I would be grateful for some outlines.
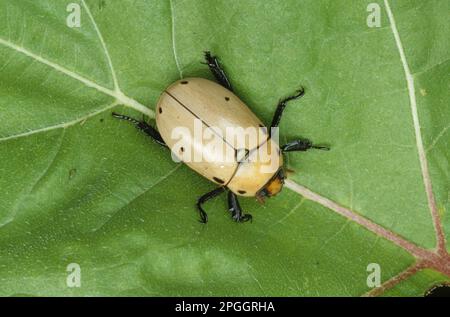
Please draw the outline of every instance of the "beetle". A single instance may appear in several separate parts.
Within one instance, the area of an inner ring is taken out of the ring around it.
[[[228,190],[228,205],[233,220],[237,222],[244,222],[252,220],[252,216],[242,211],[238,200],[238,196],[256,197],[262,203],[265,198],[274,196],[280,192],[283,186],[286,175],[283,165],[282,152],[303,151],[310,149],[330,150],[327,146],[314,145],[309,139],[298,139],[290,142],[280,147],[272,139],[271,132],[266,132],[264,125],[250,109],[234,94],[232,86],[217,57],[206,51],[204,55],[205,63],[209,68],[218,83],[202,78],[184,78],[177,81],[164,90],[160,96],[156,108],[156,123],[157,129],[146,122],[113,112],[112,115],[116,118],[129,121],[159,144],[170,149],[176,156],[185,151],[184,147],[176,149],[179,153],[174,153],[176,145],[172,135],[174,128],[181,126],[187,126],[189,131],[193,129],[194,121],[198,119],[207,129],[215,126],[223,130],[228,127],[242,128],[253,127],[263,130],[265,137],[257,140],[256,146],[248,149],[236,148],[222,135],[215,135],[226,149],[231,147],[235,154],[235,159],[231,161],[193,162],[185,162],[189,167],[220,186],[198,198],[196,205],[200,216],[200,222],[207,223],[208,218],[202,204]],[[270,173],[261,173],[262,158],[256,155],[257,150],[263,145],[270,144],[278,161],[276,170]],[[302,86],[295,94],[280,100],[277,106],[270,126],[271,130],[278,127],[286,106],[289,101],[301,98],[306,93]],[[190,135],[184,135],[186,143],[202,155],[213,155],[212,150],[199,143]]]

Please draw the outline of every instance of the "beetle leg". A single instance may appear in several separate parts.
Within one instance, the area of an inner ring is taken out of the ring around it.
[[[296,94],[283,99],[278,103],[276,110],[273,117],[272,122],[270,127],[278,127],[279,124],[283,114],[283,112],[288,102],[302,97],[305,93],[305,91],[303,87],[301,87],[297,92]]]
[[[228,191],[228,200],[229,210],[232,214],[232,217],[234,221],[239,222],[245,222],[250,220],[251,222],[252,218],[253,217],[249,214],[245,214],[245,216],[243,213],[236,194],[235,195],[232,191]]]
[[[197,206],[200,216],[200,222],[207,224],[208,218],[207,214],[202,207],[203,204],[209,200],[217,196],[222,193],[225,189],[224,187],[219,187],[210,192],[207,193],[200,197],[197,202]]]
[[[288,143],[282,146],[281,148],[283,152],[300,151],[305,151],[312,148],[316,149],[325,150],[330,150],[330,148],[326,146],[314,145],[310,140],[306,139],[299,139]]]
[[[216,56],[212,56],[210,52],[208,51],[203,52],[205,53],[204,57],[209,68],[212,73],[216,79],[220,84],[226,88],[231,91],[233,91],[231,84],[226,75],[224,71],[220,65],[218,60]]]
[[[165,147],[167,147],[159,132],[154,128],[144,121],[139,121],[133,118],[113,112],[112,115],[116,118],[123,120],[126,120],[132,122],[138,129],[142,131],[148,135],[152,138],[159,144]]]

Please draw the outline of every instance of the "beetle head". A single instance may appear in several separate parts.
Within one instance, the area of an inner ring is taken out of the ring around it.
[[[264,199],[267,197],[271,197],[274,196],[280,192],[284,184],[285,176],[284,172],[282,168],[280,168],[276,173],[266,184],[262,189],[257,192],[256,197],[260,202],[264,203]]]

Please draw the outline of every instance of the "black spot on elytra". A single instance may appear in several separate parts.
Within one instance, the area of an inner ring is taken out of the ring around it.
[[[238,190],[238,193],[240,194],[244,194],[247,192],[244,190]]]
[[[217,183],[224,184],[225,183],[222,179],[215,177],[213,177],[213,180],[217,182]]]
[[[188,81],[181,81],[181,84],[186,85],[184,84],[188,84]]]
[[[184,147],[181,147],[180,150],[182,152],[184,152]]]
[[[225,98],[226,101],[229,101],[230,99],[227,95]]]
[[[162,109],[163,108],[159,107],[159,110],[158,110],[160,114],[162,113]]]

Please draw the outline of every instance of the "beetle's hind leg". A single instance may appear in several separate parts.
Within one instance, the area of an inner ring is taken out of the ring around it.
[[[250,220],[251,222],[252,218],[253,217],[249,214],[245,214],[245,216],[243,213],[236,194],[235,195],[232,191],[228,191],[228,200],[229,210],[232,214],[232,217],[234,221],[239,222],[245,222]]]
[[[299,139],[288,143],[282,146],[281,149],[283,152],[302,151],[306,151],[309,149],[315,149],[326,150],[326,151],[330,150],[330,148],[326,146],[320,145],[314,145],[310,140],[306,139]]]
[[[154,128],[150,125],[144,121],[140,121],[130,117],[113,112],[112,114],[114,117],[119,119],[128,121],[134,124],[138,129],[142,131],[148,135],[156,142],[161,145],[165,147],[167,147],[159,132]]]
[[[224,71],[220,65],[218,60],[216,56],[212,56],[210,52],[205,50],[204,57],[207,65],[214,76],[219,83],[226,88],[231,91],[233,91],[231,84]]]
[[[224,187],[219,187],[212,191],[205,194],[199,198],[197,202],[197,206],[200,216],[200,222],[205,223],[205,225],[208,221],[208,217],[207,214],[202,207],[203,204],[209,200],[217,196],[222,193],[225,189]]]

